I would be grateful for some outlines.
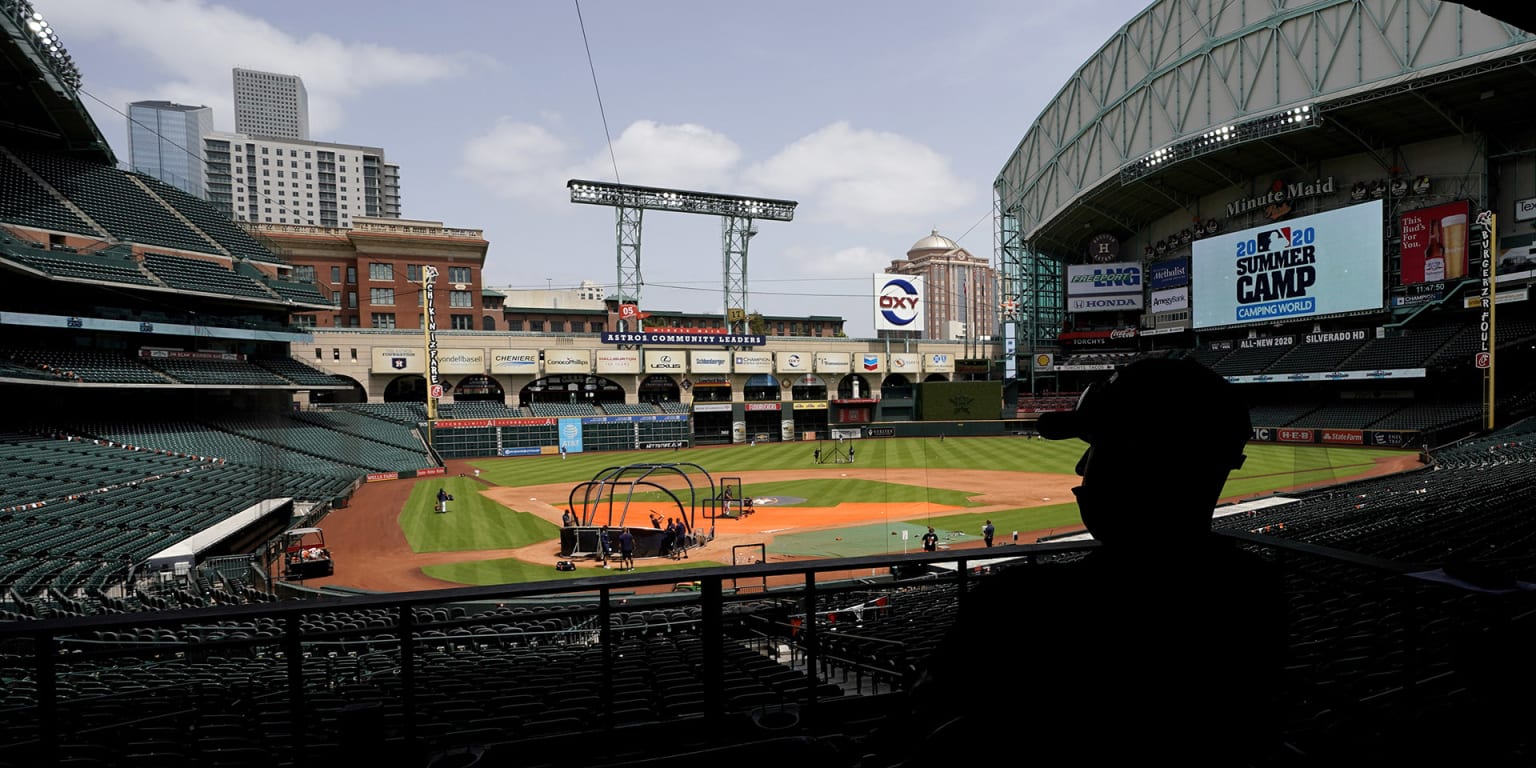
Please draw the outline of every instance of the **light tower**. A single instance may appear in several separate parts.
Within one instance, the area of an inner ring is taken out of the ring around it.
[[[609,206],[617,209],[617,291],[621,302],[630,301],[638,305],[642,285],[640,258],[642,213],[645,209],[719,216],[722,220],[724,310],[723,325],[733,333],[745,333],[747,310],[747,254],[749,239],[758,232],[753,225],[754,220],[792,221],[797,203],[793,201],[710,193],[571,179],[567,184],[572,203]],[[638,317],[636,331],[643,330]]]

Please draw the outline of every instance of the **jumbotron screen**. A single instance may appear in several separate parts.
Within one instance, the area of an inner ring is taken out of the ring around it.
[[[1192,324],[1196,328],[1296,320],[1339,313],[1381,309],[1384,294],[1383,233],[1383,202],[1377,200],[1295,219],[1201,239],[1192,243]]]

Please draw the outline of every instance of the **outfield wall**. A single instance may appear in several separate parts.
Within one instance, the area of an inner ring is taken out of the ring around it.
[[[911,421],[882,423],[863,427],[863,437],[870,438],[896,437],[971,437],[1037,435],[1032,422],[1020,420],[965,420],[961,421]]]
[[[634,415],[437,421],[431,437],[434,449],[445,458],[509,457],[559,454],[562,448],[568,453],[674,449],[694,446],[692,420],[685,414]],[[1037,434],[1031,421],[1022,420],[904,421],[854,425],[834,425],[809,437],[801,433],[773,434],[774,442],[837,437],[870,438],[893,437],[969,437]],[[731,442],[738,443],[758,439],[749,433]]]
[[[430,439],[434,448],[443,458],[469,458],[493,456],[519,456],[585,452],[680,448],[691,445],[691,420],[687,414],[648,414],[644,415],[628,415],[438,420],[433,426]]]

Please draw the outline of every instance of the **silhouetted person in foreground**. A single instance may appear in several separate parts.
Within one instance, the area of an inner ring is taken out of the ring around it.
[[[1281,724],[1276,704],[1285,659],[1285,603],[1277,578],[1265,561],[1210,533],[1211,514],[1229,472],[1241,466],[1251,430],[1247,408],[1233,385],[1193,360],[1148,359],[1131,363],[1102,384],[1088,388],[1074,411],[1043,414],[1038,429],[1048,439],[1080,438],[1089,445],[1076,467],[1083,480],[1076,493],[1083,522],[1100,546],[1076,561],[1013,567],[981,580],[961,601],[957,622],[927,663],[911,693],[911,708],[867,744],[868,765],[1063,765],[1250,765],[1275,749]]]

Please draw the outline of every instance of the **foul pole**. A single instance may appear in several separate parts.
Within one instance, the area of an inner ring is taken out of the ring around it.
[[[428,426],[427,430],[429,445],[432,441],[435,421],[438,417],[438,399],[443,395],[443,389],[439,378],[434,301],[434,289],[435,281],[439,273],[435,267],[428,265],[422,269],[423,315],[422,325],[424,336],[428,388],[426,402],[426,409]]]

